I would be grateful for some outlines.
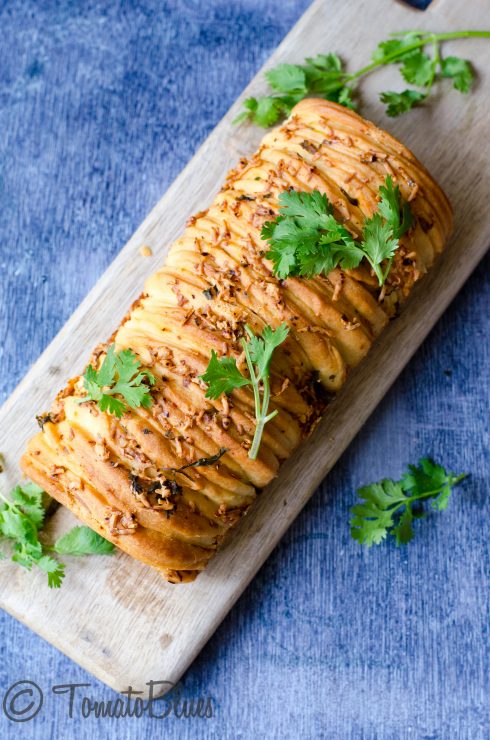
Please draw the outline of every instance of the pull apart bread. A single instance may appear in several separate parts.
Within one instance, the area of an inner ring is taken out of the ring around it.
[[[76,377],[58,394],[41,432],[31,439],[21,462],[24,473],[100,534],[134,557],[158,569],[169,582],[191,581],[204,569],[229,530],[246,513],[257,495],[277,474],[282,461],[289,457],[316,424],[332,395],[342,386],[349,370],[358,364],[446,243],[452,224],[451,208],[443,192],[411,152],[391,136],[342,106],[319,99],[305,99],[296,106],[286,123],[268,132],[255,156],[240,161],[209,208],[191,218],[183,234],[172,246],[165,265],[148,280],[143,292],[110,340],[117,351],[130,348],[155,377],[151,407],[130,409],[120,419],[100,409],[94,401],[79,402],[86,394],[81,376]],[[261,227],[277,215],[279,194],[287,189],[325,192],[337,217],[355,237],[360,237],[364,220],[376,211],[379,189],[389,174],[411,208],[415,223],[401,239],[389,276],[382,289],[367,262],[352,270],[335,269],[325,277],[277,279],[265,254],[269,245],[261,239]],[[266,425],[257,460],[247,457],[255,426],[253,391],[248,385],[216,400],[205,398],[206,384],[198,377],[205,372],[211,353],[236,357],[239,369],[245,367],[240,339],[247,323],[257,335],[267,324],[275,328],[285,321],[290,329],[286,341],[274,353],[271,369],[271,408],[279,413]],[[215,464],[170,471],[205,457],[217,455],[226,450]],[[110,343],[96,348],[89,361],[100,366]]]

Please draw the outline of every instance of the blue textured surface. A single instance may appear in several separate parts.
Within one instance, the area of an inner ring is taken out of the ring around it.
[[[1,737],[66,738],[207,737],[234,738],[489,737],[489,627],[488,453],[487,438],[490,296],[487,258],[428,339],[183,679],[184,697],[212,697],[213,719],[81,719],[78,702],[73,720],[68,717],[66,697],[50,695],[49,687],[56,683],[89,682],[84,692],[95,699],[114,699],[116,695],[9,616],[2,615],[1,688],[27,677],[45,689],[45,705],[32,723],[17,726],[0,716]],[[308,0],[250,0],[106,2],[17,1],[0,3],[0,228],[1,310],[0,319],[1,395],[4,399],[67,318],[227,108],[307,6]],[[356,486],[384,476],[400,474],[404,464],[429,453],[455,470],[473,473],[451,502],[449,511],[419,523],[416,539],[406,550],[389,544],[367,552],[351,541],[347,524]]]

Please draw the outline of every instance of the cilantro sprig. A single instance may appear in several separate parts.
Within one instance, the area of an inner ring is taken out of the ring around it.
[[[313,58],[306,58],[304,65],[282,64],[266,72],[267,81],[276,94],[262,97],[258,99],[254,97],[249,98],[244,101],[244,111],[234,120],[235,124],[248,120],[262,127],[268,127],[274,124],[281,118],[287,116],[298,102],[309,95],[316,95],[340,103],[349,107],[353,107],[350,88],[344,83],[345,73],[342,68],[342,62],[336,54],[331,53],[324,55],[320,54]]]
[[[260,236],[270,244],[270,249],[265,256],[273,261],[273,273],[281,279],[292,276],[311,277],[320,274],[327,274],[337,266],[347,269],[354,269],[366,258],[376,275],[380,286],[384,284],[391,268],[394,255],[399,245],[399,239],[411,227],[413,220],[409,205],[402,199],[398,185],[394,186],[392,178],[388,175],[384,185],[380,187],[378,209],[371,217],[365,220],[361,240],[355,240],[352,234],[333,216],[333,208],[326,195],[316,190],[309,192],[287,190],[279,196],[279,214],[276,220],[264,223]]]
[[[114,545],[89,527],[80,525],[74,527],[61,537],[56,540],[52,550],[59,554],[75,556],[96,555],[105,555],[112,554],[115,548]]]
[[[404,81],[420,89],[409,88],[400,92],[386,91],[380,93],[380,100],[386,104],[386,114],[393,117],[401,115],[428,98],[435,84],[443,78],[451,79],[454,88],[464,94],[470,91],[475,76],[471,63],[467,60],[455,56],[441,57],[441,44],[445,41],[461,38],[490,38],[490,31],[460,31],[436,34],[431,32],[407,31],[392,36],[378,45],[373,53],[371,62],[353,73],[348,73],[344,68],[341,60],[335,53],[321,54],[305,60],[304,64],[281,64],[267,72],[266,77],[274,93],[260,98],[250,97],[244,101],[244,109],[233,123],[239,123],[246,120],[263,127],[273,126],[280,119],[289,115],[294,105],[307,96],[318,96],[351,108],[356,108],[353,98],[359,80],[381,67],[393,64],[398,65]],[[427,53],[426,47],[431,47],[432,53]]]
[[[235,389],[246,386],[252,386],[254,397],[256,424],[253,440],[248,455],[250,459],[256,459],[265,425],[278,414],[277,409],[268,414],[270,399],[270,384],[269,380],[270,366],[274,351],[278,347],[284,342],[290,331],[285,323],[274,329],[268,325],[264,327],[261,336],[256,336],[248,325],[244,326],[249,340],[243,337],[241,341],[244,350],[249,377],[244,376],[238,368],[234,357],[225,357],[219,358],[213,349],[206,372],[199,377],[208,385],[205,397],[217,399],[224,393],[229,394]]]
[[[80,403],[91,400],[96,401],[100,409],[120,418],[130,408],[142,407],[147,408],[151,407],[152,399],[149,388],[155,383],[155,376],[147,369],[140,370],[141,364],[130,348],[116,352],[113,344],[108,349],[99,371],[92,365],[88,366],[83,376],[84,388],[87,392],[87,396],[80,399]],[[123,400],[116,396],[122,396]]]
[[[436,511],[442,511],[446,509],[454,486],[466,477],[466,473],[458,475],[448,472],[440,465],[427,458],[421,458],[417,466],[410,465],[400,481],[386,479],[359,489],[358,494],[361,502],[351,508],[351,535],[357,541],[368,546],[379,544],[390,534],[394,536],[397,545],[406,544],[414,537],[413,520],[423,518],[425,514],[420,507],[421,502],[431,499],[432,508]]]
[[[0,490],[0,497],[4,502],[0,507],[0,536],[12,544],[11,560],[30,571],[35,566],[47,574],[49,588],[59,588],[64,577],[65,565],[50,554],[50,552],[66,555],[109,554],[113,552],[114,546],[87,526],[77,526],[55,542],[53,546],[47,546],[40,541],[39,534],[45,519],[44,490],[31,481],[14,487],[10,494],[10,499],[5,497]],[[5,558],[3,552],[0,557]]]

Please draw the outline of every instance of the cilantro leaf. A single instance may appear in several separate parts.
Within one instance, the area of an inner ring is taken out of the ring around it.
[[[390,507],[394,507],[404,500],[404,494],[401,485],[386,478],[380,482],[369,485],[358,490],[358,495],[362,502],[351,508],[351,533],[352,537],[362,544],[370,545],[379,543],[386,538],[388,531],[393,525],[393,517]]]
[[[327,274],[339,265],[345,269],[352,269],[358,266],[364,256],[363,251],[357,246],[349,232],[331,216],[328,224],[329,230],[321,234],[317,242],[313,247],[305,245],[298,255],[298,275],[310,278],[319,274]]]
[[[384,184],[379,188],[380,200],[377,209],[392,229],[393,233],[396,238],[400,237],[410,229],[413,224],[413,217],[408,203],[402,199],[398,185],[394,186],[392,178],[388,175]]]
[[[141,370],[141,363],[130,348],[116,352],[113,344],[108,349],[99,371],[90,364],[86,369],[83,378],[84,387],[88,395],[80,400],[81,403],[90,400],[96,401],[101,411],[107,412],[119,418],[130,408],[142,407],[147,408],[151,407],[152,399],[149,387],[155,384],[155,376],[148,370]],[[115,396],[122,396],[124,401]]]
[[[305,229],[315,229],[322,228],[324,224],[326,216],[332,213],[332,207],[325,194],[315,190],[311,192],[297,191],[291,189],[281,193],[279,197],[279,202],[282,215],[295,219],[300,219],[302,228]]]
[[[353,110],[357,109],[353,97],[353,88],[348,86],[344,86],[339,92],[337,96],[336,102],[343,106]]]
[[[446,472],[444,468],[440,465],[435,463],[428,458],[421,458],[417,466],[413,465],[408,465],[408,471],[403,475],[401,480],[404,490],[408,491],[412,490],[417,492],[420,495],[446,484],[450,480],[452,476]]]
[[[276,67],[268,71],[265,75],[270,85],[274,90],[285,93],[296,93],[303,94],[307,92],[305,72],[300,66],[289,64],[281,64]]]
[[[298,265],[297,274],[304,277],[311,278],[319,274],[327,274],[335,268],[336,262],[336,252],[328,248],[323,249],[317,248],[314,250],[305,250],[300,253],[298,257]]]
[[[216,352],[212,349],[210,361],[204,374],[199,377],[209,386],[206,392],[206,398],[218,399],[223,393],[227,394],[231,393],[234,389],[250,384],[250,381],[242,375],[236,364],[236,359],[233,357],[223,357],[219,359]]]
[[[434,73],[434,68],[433,59],[419,49],[405,56],[403,60],[403,64],[400,71],[406,82],[423,88],[431,83]]]
[[[438,495],[431,503],[436,510],[441,511],[447,508],[451,491],[452,482],[455,476],[451,473],[447,473],[441,465],[436,464],[428,458],[422,458],[419,462],[418,466],[409,465],[408,470],[402,478],[401,482],[404,490],[409,491],[414,495],[421,496],[426,495],[436,489],[439,491]]]
[[[98,405],[101,411],[110,413],[118,418],[121,418],[127,409],[125,403],[119,399],[111,395],[105,394],[101,394],[101,397],[98,403]]]
[[[342,71],[342,62],[339,56],[334,53],[330,53],[326,54],[319,54],[312,58],[306,58],[306,63],[305,67],[308,75],[313,76],[317,75],[318,76],[325,73],[338,73]]]
[[[380,285],[384,284],[391,265],[391,261],[399,244],[398,240],[393,234],[393,230],[391,226],[387,221],[383,221],[382,217],[378,211],[370,218],[365,221],[363,232],[363,238],[361,247],[370,264],[377,275]],[[386,270],[382,270],[381,263],[385,260],[390,260]]]
[[[441,61],[441,77],[453,79],[453,87],[463,93],[468,93],[470,90],[474,80],[474,73],[471,64],[468,60],[453,56],[449,56]]]
[[[26,543],[35,541],[37,538],[37,525],[15,505],[6,503],[0,511],[0,532],[4,537]]]
[[[274,265],[274,273],[279,279],[284,279],[289,276],[297,274],[296,245],[290,242],[285,234],[282,239],[278,236],[268,237],[272,246],[265,256],[273,261]],[[261,236],[266,239],[265,225]]]
[[[415,105],[426,99],[426,94],[412,89],[401,91],[400,93],[388,91],[380,93],[380,100],[387,105],[386,112],[388,116],[395,117],[410,110]]]
[[[442,487],[439,495],[431,502],[431,506],[437,511],[442,511],[446,509],[448,505],[450,496],[452,492],[451,486],[448,482],[448,484]]]
[[[15,486],[11,493],[11,498],[37,528],[41,527],[44,520],[45,512],[43,501],[44,490],[32,482],[28,482],[24,484]]]
[[[87,392],[92,400],[100,400],[102,396],[102,388],[98,382],[98,374],[95,368],[91,365],[89,365],[86,370],[84,376],[84,387]]]
[[[395,537],[396,545],[407,544],[412,540],[414,535],[414,531],[412,525],[414,516],[410,506],[406,506],[406,507],[400,516],[397,522],[393,527],[391,532]]]
[[[412,46],[417,43],[420,43],[421,38],[420,34],[413,32],[409,32],[397,39],[393,38],[379,43],[372,55],[372,61],[380,63],[384,63],[387,58],[394,61],[401,61],[413,52]]]
[[[259,99],[253,98],[247,99],[244,103],[245,110],[234,120],[234,123],[239,123],[245,120],[249,120],[254,123],[262,127],[266,128],[275,124],[282,115],[287,115],[297,101],[284,97],[265,96]]]
[[[55,542],[54,549],[58,554],[74,555],[78,556],[91,554],[98,555],[105,555],[114,553],[114,545],[99,534],[87,526],[76,526]]]
[[[36,540],[33,542],[24,542],[18,541],[14,543],[13,550],[12,561],[15,562],[28,570],[31,570],[33,565],[36,564],[43,554],[42,546],[40,542]]]
[[[40,569],[47,573],[48,577],[48,586],[51,588],[59,588],[65,575],[64,571],[65,565],[54,559],[54,558],[48,555],[44,555],[36,563]]]
[[[413,520],[424,517],[424,513],[414,510],[413,506],[427,499],[431,500],[432,507],[439,512],[446,508],[453,486],[464,478],[465,474],[457,476],[446,472],[442,466],[434,463],[427,458],[422,458],[417,466],[410,465],[400,481],[385,479],[378,483],[373,483],[358,490],[358,496],[362,501],[351,508],[351,535],[357,541],[368,546],[381,543],[390,533],[394,536],[397,545],[408,543],[414,537]]]
[[[282,324],[274,330],[269,325],[265,326],[261,336],[255,336],[247,324],[245,328],[249,338],[248,345],[248,349],[251,361],[256,367],[257,371],[256,375],[257,381],[262,381],[269,373],[270,365],[274,350],[284,342],[289,332],[289,330],[286,324]]]
[[[94,371],[94,375],[90,374],[90,378],[91,382],[95,382],[99,387],[109,386],[113,383],[116,370],[116,354],[114,345],[110,345],[108,349],[105,357],[99,370],[95,372],[95,368],[89,367]]]
[[[306,58],[304,68],[307,92],[320,95],[325,98],[337,102],[345,87],[345,74],[342,69],[342,63],[340,59],[336,54],[331,53],[329,54],[319,54],[313,58]]]
[[[243,106],[244,110],[241,111],[237,117],[232,121],[233,125],[237,125],[245,121],[249,121],[254,122],[254,114],[257,108],[258,102],[255,97],[249,97],[243,102]]]
[[[115,354],[114,345],[110,346],[114,358],[111,364],[112,370],[112,374],[109,381],[105,381],[100,374],[103,370],[104,364],[102,366],[98,379],[100,385],[111,385],[117,373],[118,382],[125,384],[130,382],[137,373],[141,364],[134,353],[128,349],[122,350]]]
[[[349,232],[345,228],[345,232],[341,232],[338,240],[339,244],[339,250],[331,250],[334,257],[335,265],[347,270],[356,268],[361,262],[364,255],[362,248],[363,247],[353,240]],[[332,247],[331,242],[328,246]],[[324,243],[322,238],[322,247]]]
[[[147,373],[139,373],[133,380],[126,382],[119,380],[113,388],[113,393],[120,393],[131,408],[135,408],[139,406],[147,408],[151,405],[152,400],[148,388],[143,381],[147,378],[153,385],[155,381],[152,375],[149,377]]]

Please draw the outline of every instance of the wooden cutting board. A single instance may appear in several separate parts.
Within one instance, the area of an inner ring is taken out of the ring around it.
[[[111,558],[83,558],[70,560],[64,585],[59,591],[48,590],[44,573],[29,573],[6,560],[0,564],[0,605],[107,684],[120,691],[130,685],[143,691],[148,680],[176,682],[212,634],[316,488],[366,420],[480,260],[490,242],[490,213],[487,203],[490,186],[490,43],[486,40],[458,41],[446,46],[447,52],[474,59],[479,75],[478,85],[469,97],[448,89],[440,99],[435,95],[429,106],[394,120],[386,118],[376,95],[380,89],[399,89],[400,79],[392,67],[362,82],[363,114],[388,130],[411,148],[446,190],[455,209],[456,227],[450,246],[431,273],[418,286],[400,318],[393,322],[333,403],[312,439],[283,467],[277,480],[262,493],[254,509],[242,522],[227,547],[221,551],[193,584],[169,585],[154,571],[121,553]],[[28,438],[36,431],[34,412],[46,408],[66,379],[81,371],[92,347],[109,336],[141,289],[145,278],[163,261],[169,244],[180,234],[188,215],[205,207],[221,184],[225,174],[241,155],[252,154],[264,132],[255,127],[231,125],[244,97],[266,92],[262,70],[228,113],[0,410],[0,448],[6,463],[0,482],[4,491],[19,480],[18,460]],[[490,5],[487,0],[435,0],[424,14],[392,0],[316,0],[266,64],[266,68],[281,62],[298,62],[315,53],[333,51],[345,56],[351,70],[364,66],[376,44],[391,32],[420,27],[440,31],[490,28]],[[69,511],[59,508],[47,525],[58,534],[76,523]],[[151,245],[155,258],[140,258],[140,246]]]

